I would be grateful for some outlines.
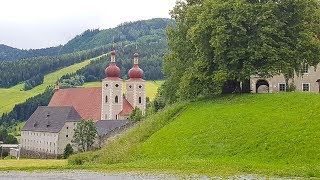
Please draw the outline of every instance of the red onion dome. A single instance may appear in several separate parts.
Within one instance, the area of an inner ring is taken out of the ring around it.
[[[105,76],[108,77],[120,77],[120,68],[118,67],[117,66],[115,62],[115,58],[116,52],[113,50],[111,53],[111,60],[110,64],[105,70]]]
[[[117,66],[115,62],[111,62],[109,66],[105,69],[105,73],[106,77],[120,77],[120,68],[118,67]]]
[[[144,73],[142,69],[141,70],[137,64],[135,64],[133,68],[130,69],[128,74],[130,78],[142,78]]]

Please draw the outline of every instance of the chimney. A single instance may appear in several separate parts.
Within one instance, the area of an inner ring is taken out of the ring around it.
[[[55,84],[54,89],[56,91],[58,91],[60,88],[58,80]]]

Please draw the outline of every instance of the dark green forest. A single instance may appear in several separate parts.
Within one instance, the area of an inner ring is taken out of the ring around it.
[[[51,56],[39,57],[27,59],[16,61],[4,61],[0,62],[0,87],[7,88],[18,84],[23,81],[35,79],[33,78],[37,77],[40,73],[44,75],[59,69],[65,67],[84,61],[84,60],[98,56],[108,52],[110,50],[103,47],[84,51],[58,56]]]
[[[54,56],[59,55],[59,52],[62,47],[62,46],[53,47],[38,49],[34,49],[26,50],[14,48],[3,44],[0,44],[0,61],[10,61],[24,59],[35,57],[44,56]]]

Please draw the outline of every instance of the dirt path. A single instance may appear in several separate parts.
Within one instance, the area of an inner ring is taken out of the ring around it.
[[[191,176],[174,176],[162,174],[158,175],[149,175],[133,173],[103,173],[93,172],[74,170],[68,171],[50,171],[44,172],[46,171],[26,172],[14,171],[0,172],[0,180],[106,180],[104,179],[111,180],[161,180],[165,179],[165,180],[188,179],[201,179],[205,180],[210,179],[224,179],[247,180],[264,180],[268,179],[277,180],[300,179],[303,178],[270,178],[262,177],[251,175],[235,176],[226,178],[216,177],[201,176],[197,175]]]
[[[13,171],[9,171],[7,172],[0,172],[0,179],[3,180],[102,180],[106,179],[109,180],[140,180],[159,180],[166,179],[170,180],[179,179],[178,177],[175,177],[167,175],[146,175],[118,173],[101,173],[82,171],[55,171],[41,172],[43,171],[35,172],[23,172]]]

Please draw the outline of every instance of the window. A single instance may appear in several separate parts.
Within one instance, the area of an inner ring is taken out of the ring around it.
[[[66,129],[69,129],[67,126]]]
[[[140,96],[139,98],[139,104],[143,103],[142,102],[142,98]]]
[[[308,84],[304,83],[303,85],[302,83],[302,91],[306,92],[310,91],[310,84]]]
[[[104,85],[107,87],[108,87],[108,84]]]
[[[132,88],[131,84],[130,86],[129,84],[129,88]]]
[[[118,96],[115,96],[115,103],[118,103],[119,100]]]
[[[309,65],[308,64],[304,64],[302,68],[303,68],[302,71],[302,73],[309,73]]]
[[[116,84],[115,87],[119,87],[119,84]]]
[[[116,115],[116,121],[118,119],[118,115]]]
[[[106,117],[108,117],[106,113],[105,116],[105,120],[109,119]]]
[[[279,83],[279,91],[281,92],[285,92],[287,88],[285,83],[281,83],[280,85]]]
[[[65,136],[68,138],[68,135]]]
[[[108,101],[108,96],[106,96],[105,99],[105,103],[109,102]]]
[[[140,85],[139,87],[141,90],[142,86],[142,85]]]

